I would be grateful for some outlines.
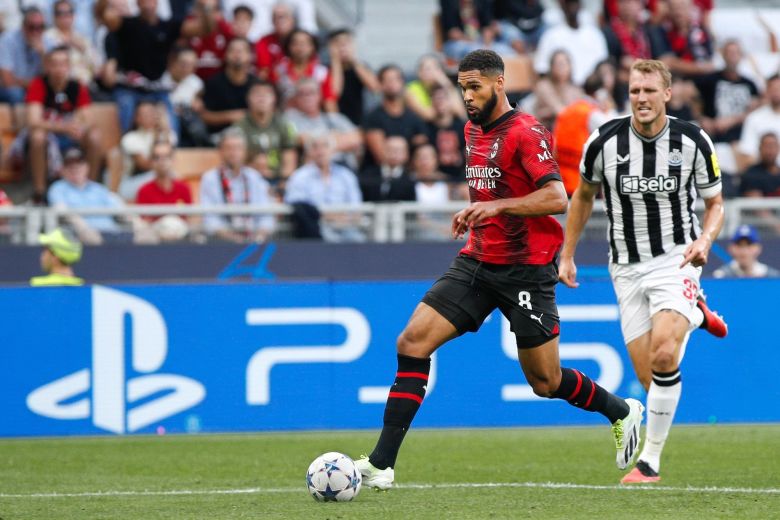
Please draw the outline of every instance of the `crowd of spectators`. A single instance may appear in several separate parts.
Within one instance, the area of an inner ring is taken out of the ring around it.
[[[440,0],[439,32],[443,40],[439,54],[422,54],[414,72],[389,63],[376,70],[362,60],[351,30],[322,31],[317,27],[313,0],[38,0],[19,12],[17,26],[8,15],[0,40],[0,101],[13,105],[21,118],[17,137],[3,154],[3,164],[32,185],[29,203],[74,206],[169,203],[202,205],[291,203],[297,234],[337,241],[358,241],[366,239],[355,214],[319,214],[323,205],[416,200],[432,204],[469,197],[464,179],[465,111],[455,80],[456,61],[472,49],[489,47],[508,57],[523,57],[532,65],[535,76],[530,92],[513,92],[514,99],[554,132],[562,146],[555,152],[567,174],[567,192],[577,187],[577,154],[589,133],[608,118],[627,113],[627,71],[634,58],[656,58],[665,61],[676,76],[669,113],[699,123],[716,142],[729,196],[780,196],[778,141],[780,134],[780,76],[762,74],[752,67],[738,40],[717,41],[710,30],[712,0],[605,0],[600,15],[585,11],[579,0],[559,0],[560,12],[550,13],[540,0]],[[205,216],[202,226],[211,236],[229,241],[263,240],[275,232],[274,218],[213,215]],[[202,173],[198,193],[177,179],[172,160],[179,147],[210,147],[218,150],[221,166]],[[111,169],[103,141],[86,114],[93,100],[115,102],[121,131],[119,166]],[[125,228],[109,217],[91,217],[78,221],[80,238],[89,244]],[[419,215],[422,237],[446,236],[446,226],[435,218]],[[133,229],[152,229],[162,218],[132,221]],[[771,50],[778,51],[772,28],[759,19]],[[169,214],[166,226],[187,226],[192,219]]]

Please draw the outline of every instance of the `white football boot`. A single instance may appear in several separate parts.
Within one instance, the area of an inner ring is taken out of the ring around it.
[[[615,440],[616,452],[616,462],[618,469],[622,470],[629,466],[638,452],[639,445],[641,441],[640,433],[640,429],[643,417],[644,406],[638,401],[630,398],[625,400],[629,407],[629,413],[626,417],[615,422],[612,426],[612,432]]]
[[[394,480],[394,472],[393,468],[389,467],[385,469],[378,469],[370,462],[368,457],[364,455],[359,459],[355,461],[355,466],[360,472],[363,477],[363,485],[381,490],[387,490],[391,488]]]

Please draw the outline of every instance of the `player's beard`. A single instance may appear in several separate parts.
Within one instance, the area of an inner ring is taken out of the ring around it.
[[[467,112],[468,117],[471,122],[475,124],[483,125],[487,123],[498,102],[498,97],[494,88],[491,97],[487,100],[482,108],[478,108],[476,112],[472,115]]]

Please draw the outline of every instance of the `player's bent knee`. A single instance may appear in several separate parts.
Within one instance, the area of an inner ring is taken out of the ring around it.
[[[403,330],[397,339],[396,344],[398,353],[407,356],[421,358],[429,357],[430,353],[430,347],[426,345],[421,334],[416,333],[408,328]]]
[[[656,371],[667,372],[676,368],[676,360],[672,350],[662,348],[655,351],[652,355],[652,368]]]
[[[547,398],[551,398],[556,388],[547,381],[532,383],[532,387],[534,394],[540,397]]]
[[[560,384],[560,377],[556,382],[552,377],[540,376],[528,376],[527,379],[535,395],[546,398],[551,398]]]

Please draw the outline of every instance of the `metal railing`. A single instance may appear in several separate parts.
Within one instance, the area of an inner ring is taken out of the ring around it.
[[[168,215],[180,216],[188,228],[181,240],[203,242],[213,239],[214,233],[204,223],[208,215],[224,216],[226,229],[233,229],[236,221],[247,223],[254,217],[269,215],[274,217],[273,238],[293,239],[292,207],[284,204],[267,205],[228,205],[217,207],[170,205],[130,205],[118,208],[87,208],[79,209],[22,207],[0,208],[0,244],[36,244],[39,233],[62,225],[76,229],[80,226],[90,226],[90,218],[109,216],[116,225],[113,231],[124,235],[124,239],[153,244],[155,240],[139,239],[148,229],[155,230],[155,219]],[[399,242],[419,240],[449,240],[450,220],[453,214],[467,205],[463,200],[437,205],[430,205],[413,202],[389,203],[367,203],[351,206],[331,206],[320,208],[322,220],[337,228],[353,227],[366,242]],[[721,238],[730,236],[741,223],[754,224],[765,237],[780,236],[780,198],[743,198],[725,201],[726,221]],[[584,232],[584,238],[604,238],[608,223],[603,200],[596,200],[593,214]],[[558,220],[565,225],[565,215],[559,215]],[[696,211],[701,214],[703,207],[701,201]],[[247,240],[251,240],[251,233],[247,233]]]
[[[321,28],[332,29],[342,27],[355,27],[363,22],[365,15],[365,11],[364,0],[319,0],[317,3],[317,15]]]

